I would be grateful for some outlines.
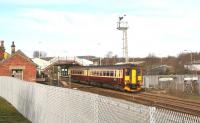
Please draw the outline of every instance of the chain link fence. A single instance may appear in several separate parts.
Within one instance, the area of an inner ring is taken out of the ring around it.
[[[183,123],[183,116],[187,116],[194,123],[199,123],[200,121],[199,117],[173,112],[174,111],[161,110],[154,107],[150,107],[126,101],[113,98],[90,93],[77,90],[56,87],[34,83],[27,82],[13,78],[7,77],[0,77],[0,95],[8,101],[22,114],[27,118],[34,123],[157,123],[161,122],[164,123],[168,123],[169,120],[174,123]],[[164,117],[167,116],[168,120]]]

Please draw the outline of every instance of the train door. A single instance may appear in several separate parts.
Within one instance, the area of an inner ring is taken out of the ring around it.
[[[130,74],[130,70],[131,69],[127,68],[123,71],[126,71],[124,73],[124,77],[125,83],[129,84],[130,82],[130,77],[131,79]]]
[[[128,91],[129,92],[133,91],[132,90],[132,86],[133,88],[132,84],[132,80],[131,82],[132,78],[132,69],[130,68],[125,68],[124,71],[124,75],[125,85],[124,90]]]
[[[136,69],[134,68],[132,68],[131,75],[131,82],[134,86],[135,85],[137,81],[136,78],[137,80],[136,73]]]

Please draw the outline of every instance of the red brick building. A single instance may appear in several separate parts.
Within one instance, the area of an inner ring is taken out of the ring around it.
[[[14,42],[12,43],[11,48],[12,49],[11,54],[6,60],[3,55],[4,55],[5,50],[4,46],[1,41],[0,52],[0,58],[4,58],[5,59],[0,59],[0,76],[10,76],[18,78],[23,80],[35,82],[36,78],[36,64],[34,64],[32,60],[25,55],[21,50],[19,50],[15,52],[15,47]],[[1,50],[2,48],[3,50]],[[2,51],[4,50],[4,52]]]

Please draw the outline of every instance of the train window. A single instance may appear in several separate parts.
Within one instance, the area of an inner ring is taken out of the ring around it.
[[[90,71],[89,73],[90,77],[92,75],[92,71]]]
[[[90,77],[91,75],[91,71],[89,69],[88,74]]]
[[[98,76],[98,71],[95,71],[95,75]]]
[[[119,70],[119,72],[118,77],[121,78],[122,74],[122,70]]]
[[[137,75],[140,75],[141,74],[141,70],[139,69],[137,69]]]
[[[98,76],[98,71],[96,71],[96,76]]]
[[[98,76],[98,71],[96,71],[96,76]]]
[[[95,71],[94,73],[95,77],[97,75],[97,71]]]
[[[129,69],[125,69],[125,75],[128,76],[130,75],[130,70]]]
[[[109,71],[106,71],[106,76],[109,76]]]
[[[113,77],[114,73],[114,71],[110,71],[110,76]]]
[[[106,71],[103,71],[103,76],[106,76]]]
[[[94,75],[94,71],[92,71],[91,73],[92,77]]]
[[[100,71],[100,76],[102,76],[102,71]]]

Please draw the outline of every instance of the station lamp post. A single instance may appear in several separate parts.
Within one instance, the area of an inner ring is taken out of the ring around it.
[[[117,23],[117,29],[122,31],[123,33],[123,39],[122,37],[123,43],[123,57],[125,58],[125,62],[128,63],[129,62],[128,51],[128,42],[127,35],[127,31],[129,27],[128,26],[128,22],[124,21],[123,20],[126,15],[119,17],[119,21]]]

